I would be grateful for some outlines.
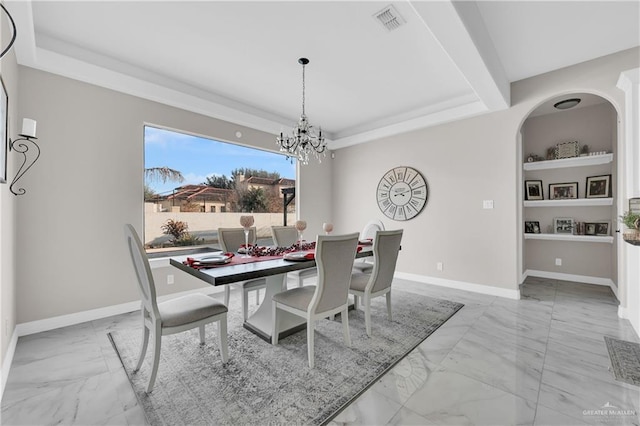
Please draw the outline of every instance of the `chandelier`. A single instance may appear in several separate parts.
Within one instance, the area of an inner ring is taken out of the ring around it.
[[[297,61],[302,65],[302,113],[297,124],[292,130],[292,136],[286,136],[281,132],[279,137],[277,137],[277,143],[280,147],[280,151],[285,153],[291,157],[297,157],[304,165],[308,164],[310,154],[313,154],[320,163],[321,161],[321,155],[325,157],[326,143],[320,126],[318,129],[318,133],[316,134],[305,113],[305,67],[310,61],[306,58],[301,58]]]

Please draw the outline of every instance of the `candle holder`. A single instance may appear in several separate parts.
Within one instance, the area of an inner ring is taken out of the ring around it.
[[[20,188],[16,191],[14,187],[17,181],[33,166],[40,156],[40,149],[36,142],[36,121],[28,118],[23,118],[23,127],[18,139],[13,140],[9,140],[9,151],[13,150],[18,153],[23,155],[22,163],[19,168],[9,188],[14,195],[23,195],[27,192],[24,188]],[[31,148],[33,148],[34,156],[30,156],[29,153]]]
[[[295,222],[295,227],[298,232],[299,236],[299,251],[302,251],[302,243],[303,231],[306,229],[307,225],[306,221],[299,220]]]
[[[254,224],[254,217],[252,216],[241,216],[240,219],[240,223],[243,228],[244,228],[245,240],[245,253],[243,257],[247,258],[250,257],[249,250],[248,239],[250,231],[250,229]]]

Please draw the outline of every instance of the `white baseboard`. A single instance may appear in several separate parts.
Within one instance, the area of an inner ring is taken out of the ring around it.
[[[55,317],[41,320],[18,324],[16,328],[18,337],[24,336],[82,323],[84,322],[91,321],[131,312],[140,309],[140,301],[133,301],[122,304]],[[187,294],[196,293],[212,294],[220,292],[221,288],[206,288],[186,291],[164,296],[158,297],[158,301],[166,300]]]
[[[595,277],[580,275],[562,273],[545,271],[535,270],[528,270],[524,273],[528,276],[561,280],[566,281],[578,282],[590,284],[607,286],[611,287],[615,287],[615,285],[611,279],[607,278]]]
[[[618,317],[624,319],[629,319],[627,309],[621,305],[619,305],[618,308]]]
[[[496,287],[473,283],[458,281],[432,277],[420,275],[401,272],[397,272],[393,275],[398,278],[402,279],[451,288],[489,295],[519,300],[520,298],[520,289],[508,289]]]
[[[17,345],[18,337],[16,329],[14,329],[7,349],[5,357],[2,364],[2,369],[0,372],[1,379],[0,396],[1,401],[3,394],[7,381],[10,369],[13,359]]]

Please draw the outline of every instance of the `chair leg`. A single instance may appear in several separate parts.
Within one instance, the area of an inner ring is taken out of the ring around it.
[[[203,345],[205,344],[205,327],[204,325],[200,325],[199,328],[200,344]]]
[[[277,304],[276,302],[272,302],[272,336],[271,340],[273,345],[277,345],[278,344],[279,332],[277,312]]]
[[[353,297],[354,295],[354,310],[357,310],[358,308],[358,296],[354,294]]]
[[[299,277],[298,280],[298,287],[303,287],[304,285],[304,279],[301,277]]]
[[[386,300],[388,316],[389,321],[393,320],[392,319],[391,299],[391,294],[390,290],[387,294],[386,292]]]
[[[218,321],[218,341],[223,365],[227,363],[229,358],[228,353],[227,327],[227,320],[226,315]]]
[[[308,356],[308,360],[309,366],[312,370],[314,367],[314,341],[315,321],[307,321],[307,334]]]
[[[371,302],[369,294],[365,294],[363,302],[364,306],[365,316],[365,320],[366,332],[369,337],[371,337],[371,309],[370,302]]]
[[[139,358],[137,365],[134,370],[134,372],[137,372],[141,367],[147,350],[149,338],[149,330],[145,324],[143,327],[143,338],[142,345]]]
[[[348,321],[348,307],[346,307],[341,313],[343,328],[344,339],[347,347],[351,347],[351,341],[349,328]]]
[[[224,288],[224,303],[227,307],[229,306],[230,296],[230,287],[229,285],[225,285]]]
[[[153,363],[150,377],[149,382],[147,388],[147,393],[151,393],[152,390],[155,383],[159,362],[161,346],[161,338],[162,338],[160,325],[158,324],[154,332],[154,348]]]
[[[260,301],[259,303],[260,289],[256,289],[256,305],[259,305]]]

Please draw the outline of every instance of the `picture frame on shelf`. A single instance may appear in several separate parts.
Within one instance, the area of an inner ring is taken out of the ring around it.
[[[578,141],[572,141],[570,142],[558,143],[555,148],[555,159],[570,158],[579,157],[579,146]]]
[[[610,236],[610,221],[596,221],[594,222],[589,222],[585,223],[585,235],[598,236]]]
[[[611,198],[611,174],[607,175],[593,176],[587,177],[586,184],[586,190],[585,198]]]
[[[571,182],[569,183],[557,183],[549,184],[549,200],[568,199],[577,199],[578,191],[578,182]]]
[[[544,198],[543,189],[541,180],[525,180],[525,200],[543,200]]]
[[[525,233],[541,234],[539,221],[525,221]]]
[[[556,234],[573,234],[574,228],[574,219],[565,217],[558,217],[553,219],[553,232]]]
[[[629,212],[631,213],[640,214],[640,198],[630,198],[629,201]]]

